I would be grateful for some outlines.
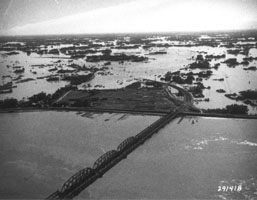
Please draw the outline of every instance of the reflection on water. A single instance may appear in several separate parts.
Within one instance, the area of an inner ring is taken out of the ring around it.
[[[243,120],[227,119],[205,118],[193,118],[185,117],[183,120],[177,119],[168,125],[143,145],[136,150],[123,161],[112,169],[100,180],[96,182],[80,195],[79,198],[102,199],[189,199],[253,199],[257,198],[256,189],[257,175],[256,171],[257,157],[257,149],[256,120]],[[238,187],[242,187],[242,191],[218,191],[221,186]]]
[[[155,116],[142,116],[122,114],[98,114],[79,112],[49,112],[37,112],[0,114],[0,176],[0,198],[45,198],[57,189],[73,174],[83,168],[92,166],[95,161],[105,152],[114,149],[125,139],[130,136],[134,135],[159,118]]]

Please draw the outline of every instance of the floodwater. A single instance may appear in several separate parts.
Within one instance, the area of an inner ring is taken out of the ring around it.
[[[136,81],[139,78],[148,78],[154,80],[159,80],[169,71],[173,72],[182,69],[194,61],[193,57],[195,58],[200,52],[204,52],[209,55],[218,55],[225,54],[226,58],[211,61],[212,66],[217,63],[221,63],[220,67],[216,70],[212,70],[213,74],[210,78],[202,81],[205,87],[211,86],[211,89],[205,89],[203,93],[209,102],[202,101],[198,102],[197,106],[204,109],[213,108],[223,108],[233,103],[242,104],[242,102],[238,102],[231,100],[224,96],[224,93],[219,93],[215,91],[222,88],[228,93],[237,93],[243,90],[255,90],[257,87],[257,71],[248,71],[243,69],[243,65],[239,65],[234,68],[229,67],[222,62],[226,59],[231,58],[237,58],[238,62],[243,61],[244,56],[240,54],[235,56],[227,53],[227,49],[223,47],[213,47],[202,46],[198,47],[188,47],[152,48],[153,51],[159,51],[163,50],[168,53],[164,55],[148,55],[149,51],[140,48],[136,49],[123,50],[113,49],[113,53],[124,53],[134,55],[140,55],[149,57],[149,62],[124,62],[123,64],[116,62],[112,62],[107,71],[103,74],[97,73],[94,79],[87,83],[79,85],[79,89],[88,89],[88,83],[91,89],[99,87],[107,89],[114,88],[121,88]],[[8,94],[0,94],[0,100],[12,97],[19,99],[26,98],[43,91],[47,93],[53,93],[59,88],[69,84],[64,81],[54,82],[47,82],[46,79],[37,79],[37,77],[42,77],[56,74],[47,70],[57,67],[65,69],[74,69],[67,66],[71,63],[66,59],[61,58],[66,55],[61,54],[60,57],[50,58],[54,55],[40,56],[34,53],[29,56],[21,51],[18,55],[5,56],[4,52],[0,52],[0,64],[1,84],[7,83],[11,79],[2,77],[10,74],[13,78],[18,77],[18,74],[14,74],[12,67],[16,65],[24,66],[25,70],[23,78],[33,78],[34,80],[22,83],[16,83],[17,88],[13,88],[13,92]],[[83,59],[73,60],[73,63],[82,66],[101,68],[105,62],[89,63]],[[257,108],[253,106],[248,105],[250,114],[257,114]],[[257,57],[257,48],[252,48],[249,53],[249,56]],[[249,61],[249,66],[257,66],[257,61]],[[224,81],[217,81],[212,79],[219,79],[224,77]],[[63,47],[60,45],[55,47],[58,48]],[[199,70],[193,70],[193,72],[199,72]],[[60,59],[60,63],[55,63]],[[10,67],[6,68],[8,64]],[[43,67],[39,65],[44,65]]]
[[[203,92],[205,98],[209,98],[210,102],[201,102],[196,106],[207,109],[210,108],[223,108],[231,104],[243,104],[242,102],[238,102],[229,99],[224,96],[224,93],[217,93],[216,90],[221,89],[225,90],[229,94],[235,93],[239,93],[241,91],[252,89],[250,90],[256,90],[257,86],[257,71],[248,71],[243,69],[243,65],[239,65],[233,68],[229,67],[225,64],[221,63],[219,69],[213,71],[213,75],[208,80],[203,80],[203,84],[207,87],[210,86],[211,88],[210,90],[206,89]],[[231,58],[237,58],[238,62],[242,62],[242,55],[235,56],[227,54],[225,59],[221,59],[218,62],[222,62],[226,59]],[[252,106],[248,106],[249,114],[257,114],[257,107]],[[256,57],[257,55],[256,49],[251,49],[250,55]],[[257,66],[257,61],[251,61],[249,66]],[[220,79],[221,77],[225,81],[218,81],[213,79]],[[218,63],[216,60],[214,63]]]
[[[151,60],[146,63],[125,62],[122,64],[113,61],[107,72],[111,72],[105,75],[97,74],[93,80],[78,87],[82,89],[89,84],[94,88],[96,85],[100,85],[107,89],[121,88],[132,83],[138,78],[143,78],[158,79],[155,75],[163,75],[168,71],[175,71],[187,65],[191,62],[190,58],[197,53],[189,49],[180,49],[172,48],[167,50],[169,56],[162,55],[148,56]],[[48,93],[54,93],[59,88],[69,84],[64,81],[52,82],[48,82],[44,79],[37,79],[37,77],[49,76],[55,73],[47,71],[61,65],[64,69],[68,69],[72,70],[73,68],[68,67],[69,64],[68,59],[60,59],[61,63],[55,63],[59,60],[58,56],[54,58],[44,56],[40,56],[34,53],[29,56],[21,51],[18,55],[5,56],[4,53],[8,53],[2,51],[0,54],[0,71],[2,82],[0,84],[12,81],[8,78],[3,79],[2,76],[10,75],[15,78],[19,76],[13,73],[12,67],[16,65],[24,66],[25,70],[24,76],[21,78],[33,78],[34,80],[27,82],[14,84],[18,87],[13,89],[13,93],[9,94],[0,94],[0,99],[4,99],[8,97],[13,97],[20,100],[24,97],[27,98],[42,91]],[[72,62],[81,66],[91,67],[93,66],[96,68],[102,67],[105,62],[89,63],[82,59],[79,59]],[[135,54],[139,50],[135,49],[133,51],[117,50],[113,53],[120,53]],[[141,49],[138,53],[142,54],[147,53]],[[6,68],[8,64],[10,67]],[[61,58],[64,55],[60,55]],[[38,72],[35,74],[32,72]]]
[[[20,51],[18,55],[7,56],[3,54],[7,52],[0,51],[0,63],[1,85],[13,80],[8,77],[4,78],[4,76],[10,75],[13,79],[17,78],[22,75],[22,79],[32,78],[33,80],[27,82],[17,83],[17,81],[12,81],[18,88],[13,88],[13,92],[6,94],[0,94],[0,99],[11,98],[16,98],[20,100],[23,98],[26,98],[38,93],[43,92],[49,93],[51,94],[55,92],[58,88],[63,87],[69,83],[64,81],[54,82],[47,82],[46,79],[36,79],[39,77],[43,77],[53,75],[53,73],[48,71],[49,70],[60,64],[54,63],[59,60],[59,59],[40,56],[34,53],[29,56],[25,53]],[[19,74],[15,74],[13,67],[16,66],[23,66],[25,70],[23,74]],[[64,66],[68,66],[68,60],[63,58],[62,63]],[[69,69],[69,67],[63,67],[65,69]]]
[[[58,112],[47,111],[43,112],[3,113],[0,114],[0,193],[0,199],[31,199],[45,198],[58,189],[61,189],[63,183],[70,177],[78,171],[86,167],[92,167],[95,161],[105,152],[115,149],[125,139],[136,134],[159,118],[158,116],[144,116],[124,114],[98,114],[79,112]]]
[[[257,199],[257,149],[256,120],[227,119],[191,117],[186,117],[183,119],[178,118],[172,122],[128,156],[128,157],[105,174],[102,179],[98,179],[95,183],[82,192],[78,198],[87,199]]]

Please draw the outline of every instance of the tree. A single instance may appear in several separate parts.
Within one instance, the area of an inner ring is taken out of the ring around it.
[[[194,76],[190,75],[185,79],[185,83],[190,84],[194,83],[193,82],[193,80],[195,80]]]
[[[170,81],[172,77],[172,73],[168,71],[165,75],[164,80],[166,81]]]
[[[13,98],[9,98],[11,99],[5,99],[3,103],[3,107],[6,108],[13,108],[17,107],[18,103],[18,100]]]
[[[40,101],[46,101],[48,96],[47,96],[45,92],[41,92],[41,93],[36,94],[31,97],[29,97],[29,100],[36,103]]]
[[[179,76],[173,76],[173,81],[176,83],[180,84],[184,84],[185,83],[184,79]]]
[[[231,104],[233,105],[230,105],[226,106],[226,108],[228,112],[228,113],[233,114],[247,114],[248,112],[248,107],[243,105]]]
[[[2,100],[0,100],[0,108],[3,108],[4,106],[4,101]]]
[[[202,55],[198,54],[200,55],[197,55],[196,60],[197,61],[203,61],[204,60]]]

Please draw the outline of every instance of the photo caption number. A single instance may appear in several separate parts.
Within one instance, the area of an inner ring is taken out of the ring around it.
[[[240,185],[236,186],[236,185],[232,186],[218,186],[218,190],[216,191],[221,192],[240,192],[242,190],[242,186]]]

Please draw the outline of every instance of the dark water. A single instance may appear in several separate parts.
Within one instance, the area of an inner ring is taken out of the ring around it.
[[[136,150],[120,163],[108,172],[102,179],[98,180],[80,195],[79,198],[103,199],[257,199],[257,143],[256,120],[243,120],[227,119],[205,118],[186,118],[181,121],[177,119],[168,125],[150,140]],[[224,191],[217,191],[225,185]],[[227,186],[233,189],[226,191]],[[243,189],[237,192],[238,187]]]
[[[210,199],[257,199],[257,143],[256,120],[246,120],[203,118],[185,118],[175,120],[117,165],[79,195],[78,199]],[[0,114],[0,178],[0,198],[44,198],[57,189],[73,174],[82,168],[92,166],[95,160],[106,151],[116,148],[121,141],[130,136],[135,134],[158,118],[158,117],[115,114],[101,114],[66,112],[30,112],[22,113]],[[241,187],[242,191],[217,191],[224,186],[234,187],[234,189]]]
[[[125,139],[130,136],[134,135],[160,117],[117,114],[101,114],[66,112],[29,112],[27,113],[16,113],[0,114],[0,199],[12,198],[17,199],[31,199],[45,198],[52,193],[61,187],[68,178],[81,169],[87,167],[91,167],[96,160],[105,152],[114,149]]]

